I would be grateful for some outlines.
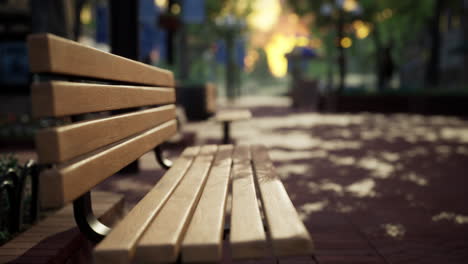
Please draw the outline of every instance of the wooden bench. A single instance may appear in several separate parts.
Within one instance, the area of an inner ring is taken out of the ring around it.
[[[260,145],[252,146],[213,145],[188,147],[172,165],[162,157],[159,146],[176,133],[174,82],[172,73],[87,47],[46,33],[28,37],[29,56],[31,71],[36,74],[32,88],[32,107],[34,116],[39,118],[48,117],[60,118],[65,123],[61,126],[40,130],[37,134],[36,141],[39,158],[43,168],[40,177],[41,202],[44,207],[61,207],[73,201],[76,222],[81,231],[92,240],[98,242],[93,254],[96,263],[129,263],[133,261],[148,263],[187,262],[216,262],[221,260],[225,222],[230,222],[229,245],[233,259],[254,259],[272,255],[278,257],[297,255],[311,256],[313,252],[312,240],[296,211],[276,173],[265,147]],[[92,213],[90,190],[95,186],[150,150],[155,150],[157,159],[168,171],[135,207],[112,229],[99,222]],[[232,196],[230,210],[226,211],[228,193]]]
[[[231,142],[230,129],[231,123],[236,121],[247,120],[251,118],[252,116],[251,112],[248,110],[223,110],[218,112],[217,111],[215,118],[216,121],[222,124],[223,136],[223,144],[227,144]]]

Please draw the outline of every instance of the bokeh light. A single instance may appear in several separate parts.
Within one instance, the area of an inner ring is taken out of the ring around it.
[[[358,6],[358,2],[357,4],[356,0],[345,0],[343,4],[343,9],[348,12],[352,12],[356,10],[357,10]]]
[[[82,9],[80,15],[80,19],[82,24],[87,25],[91,23],[92,18],[91,9],[89,5],[85,5]]]
[[[340,45],[344,48],[350,48],[352,46],[352,42],[351,38],[347,37],[345,37],[340,40]]]
[[[167,8],[168,2],[168,0],[154,0],[155,5],[156,5],[160,8],[164,9]]]
[[[353,28],[355,29],[356,35],[359,39],[363,39],[367,37],[370,33],[370,26],[362,21],[363,20],[358,20],[354,22],[353,23]]]
[[[284,77],[287,73],[287,69],[288,63],[285,54],[291,52],[296,44],[297,39],[293,36],[289,36],[279,33],[275,33],[272,38],[270,42],[265,46],[265,50],[267,55],[268,64],[271,72],[275,77]]]
[[[171,10],[170,10],[172,14],[176,15],[180,14],[181,10],[181,8],[179,4],[174,4],[173,6],[172,4]]]
[[[262,31],[266,31],[271,30],[278,20],[281,13],[281,5],[279,0],[258,0],[253,3],[252,8],[252,13],[247,17],[247,21],[249,25],[254,29]]]

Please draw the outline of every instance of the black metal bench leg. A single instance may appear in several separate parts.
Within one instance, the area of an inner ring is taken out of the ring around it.
[[[91,195],[89,191],[78,198],[73,202],[75,220],[81,232],[90,240],[94,242],[99,242],[109,233],[111,229],[99,221],[94,214],[92,208],[91,199]]]
[[[160,146],[157,146],[154,150],[155,155],[156,159],[161,166],[162,168],[166,169],[166,170],[171,168],[173,163],[169,160],[163,157],[162,152],[162,150]]]
[[[223,233],[223,240],[226,240],[228,236],[230,233],[230,225],[226,223],[225,222]]]
[[[224,123],[223,121],[223,144],[229,144],[231,140],[230,139],[230,123],[229,121],[225,121]]]

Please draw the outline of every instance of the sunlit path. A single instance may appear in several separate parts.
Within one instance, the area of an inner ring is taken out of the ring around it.
[[[347,263],[387,261],[393,263],[423,260],[460,263],[468,257],[462,249],[468,246],[465,238],[468,233],[468,214],[465,172],[468,168],[468,121],[456,117],[428,116],[405,114],[386,115],[365,113],[353,115],[347,114],[322,114],[290,111],[287,98],[244,98],[235,105],[251,109],[254,115],[254,120],[233,125],[233,136],[238,144],[247,143],[263,143],[270,147],[270,152],[294,202],[315,239],[319,260],[327,261],[342,260]],[[221,130],[213,121],[188,125],[186,130],[196,132],[198,143],[215,142],[221,140]]]

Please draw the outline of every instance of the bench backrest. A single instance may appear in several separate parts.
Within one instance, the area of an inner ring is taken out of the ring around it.
[[[31,88],[33,116],[39,118],[57,118],[62,121],[63,125],[40,130],[36,136],[36,147],[41,164],[52,165],[41,174],[40,189],[41,203],[43,207],[59,207],[76,199],[104,180],[168,139],[176,133],[174,79],[171,72],[150,66],[89,47],[49,34],[35,34],[28,38],[29,57],[31,72],[37,74]]]

